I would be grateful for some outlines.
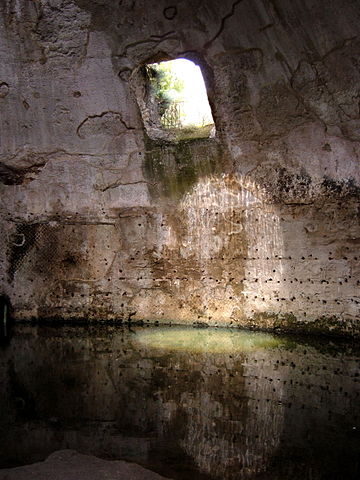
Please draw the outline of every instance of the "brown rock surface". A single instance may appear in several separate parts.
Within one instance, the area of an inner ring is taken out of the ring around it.
[[[0,293],[10,297],[16,319],[44,318],[122,320],[220,324],[359,335],[359,279],[360,117],[360,3],[352,0],[237,0],[195,2],[188,0],[171,4],[166,0],[129,1],[97,0],[2,0],[0,7],[0,199]],[[216,127],[216,138],[171,142],[154,138],[153,121],[143,107],[147,89],[139,73],[146,63],[180,56],[195,60],[203,70]]]

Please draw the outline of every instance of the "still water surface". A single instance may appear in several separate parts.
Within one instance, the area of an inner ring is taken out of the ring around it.
[[[40,461],[55,450],[68,448],[110,459],[123,459],[136,462],[176,480],[237,479],[289,480],[360,479],[360,349],[357,345],[330,341],[315,341],[226,329],[200,329],[180,327],[125,328],[117,327],[58,327],[18,325],[9,344],[0,347],[0,372],[2,380],[2,394],[0,400],[0,468]]]

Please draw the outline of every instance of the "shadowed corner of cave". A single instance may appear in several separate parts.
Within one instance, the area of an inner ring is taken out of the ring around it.
[[[3,0],[0,7],[0,368],[2,384],[0,399],[0,480],[127,478],[137,480],[354,480],[360,478],[360,371],[359,274],[360,124],[359,101],[360,69],[360,3],[338,0],[214,1],[201,5],[185,1]]]
[[[6,346],[9,342],[11,338],[13,331],[12,311],[12,307],[8,295],[0,295],[0,316],[1,320],[0,331],[0,346]]]

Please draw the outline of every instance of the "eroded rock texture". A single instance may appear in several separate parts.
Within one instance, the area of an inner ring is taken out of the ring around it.
[[[1,180],[1,288],[11,299],[17,318],[47,317],[195,322],[298,329],[359,334],[359,169],[360,139],[359,91],[360,79],[360,9],[358,1],[286,0],[191,1],[29,0],[4,0],[1,4],[0,42]],[[174,143],[150,140],[145,133],[136,97],[142,89],[134,72],[147,62],[184,56],[198,62],[203,70],[217,131],[216,138]]]

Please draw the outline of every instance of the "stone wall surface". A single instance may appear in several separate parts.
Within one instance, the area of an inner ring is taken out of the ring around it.
[[[1,293],[9,296],[17,319],[43,318],[164,321],[287,329],[359,335],[359,296],[360,76],[360,7],[358,1],[293,0],[182,1],[106,0],[3,0],[0,5],[0,99],[1,145],[0,155]],[[216,125],[216,138],[176,142],[150,140],[145,132],[136,98],[141,90],[135,72],[147,62],[180,57],[192,59],[202,67]]]

